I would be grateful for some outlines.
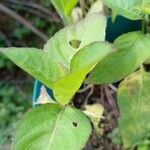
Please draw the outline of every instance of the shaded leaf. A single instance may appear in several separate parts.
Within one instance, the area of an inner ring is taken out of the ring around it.
[[[108,136],[110,139],[111,137],[112,142],[115,144],[121,145],[122,143],[120,133],[119,128],[115,128]]]
[[[25,114],[24,116],[21,120],[17,128],[17,130],[13,147],[14,150],[28,150],[26,149],[35,150],[57,150],[59,149],[64,150],[68,149],[73,150],[80,150],[83,148],[87,141],[91,132],[91,126],[89,121],[87,117],[80,111],[74,108],[68,107],[61,108],[58,104],[45,104],[47,105],[42,105],[33,109]]]
[[[121,135],[124,146],[128,148],[134,146],[142,140],[145,139],[150,132],[150,99],[149,101],[150,93],[149,91],[150,87],[150,74],[142,70],[141,70],[132,74],[123,81],[119,87],[118,96],[118,104],[120,112],[120,116],[118,121],[119,123],[120,135]]]
[[[116,46],[118,50],[114,53],[110,55],[105,58],[94,68],[89,77],[89,81],[96,84],[110,83],[115,82],[124,78],[138,68],[143,62],[149,58],[150,58],[150,53],[149,49],[150,45],[150,35],[148,34],[145,35],[140,32],[130,32],[132,33],[128,33],[121,36],[115,41],[115,46]]]

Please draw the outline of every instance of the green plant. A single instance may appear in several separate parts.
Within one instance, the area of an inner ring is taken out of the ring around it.
[[[0,83],[0,116],[0,120],[2,120],[0,123],[0,145],[2,144],[6,144],[11,143],[12,138],[13,134],[16,124],[16,123],[20,118],[27,108],[28,107],[32,105],[27,101],[24,100],[26,99],[22,97],[22,96],[17,90],[14,86],[4,83]]]
[[[110,83],[125,79],[119,86],[118,95],[118,104],[120,112],[120,116],[118,122],[119,130],[115,134],[120,140],[115,139],[115,141],[123,142],[124,148],[131,148],[138,144],[149,136],[150,126],[150,122],[149,117],[150,113],[149,109],[150,103],[149,99],[150,74],[144,70],[143,63],[150,58],[150,54],[149,50],[150,44],[150,35],[140,32],[127,33],[115,40],[114,45],[104,41],[105,39],[106,17],[97,13],[86,15],[85,19],[84,19],[75,24],[66,27],[58,32],[47,42],[42,50],[34,48],[0,48],[0,51],[20,67],[53,90],[54,95],[56,102],[39,106],[26,113],[18,125],[14,143],[12,148],[16,150],[34,149],[38,150],[45,149],[49,150],[66,149],[79,150],[83,148],[91,132],[92,127],[89,120],[83,112],[74,108],[70,103],[73,96],[80,87],[86,76],[89,73],[88,81],[95,84]],[[139,19],[143,20],[144,23],[149,21],[148,17],[149,13],[145,7],[148,1],[137,0],[131,1],[126,0],[126,5],[119,0],[104,0],[105,4],[113,9],[116,14],[120,14],[126,17],[134,20]],[[52,2],[59,13],[63,17],[66,24],[70,23],[71,18],[70,14],[77,1],[62,1],[52,0]],[[138,71],[134,72],[134,71],[141,67]],[[92,113],[87,113],[85,114],[90,114],[90,119]]]

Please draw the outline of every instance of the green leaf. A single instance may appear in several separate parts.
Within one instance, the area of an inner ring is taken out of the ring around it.
[[[99,62],[103,59],[109,54],[112,52],[113,52],[113,46],[110,44],[106,42],[94,42],[86,46],[80,50],[76,53],[71,61],[71,72],[76,71],[92,64],[95,62],[95,65],[98,61]]]
[[[34,77],[39,80],[50,88],[53,86],[53,82],[62,77],[66,74],[65,69],[59,64],[51,58],[50,57],[46,51],[38,50],[40,49],[30,48],[0,48],[0,52],[1,52],[5,55],[17,65],[23,69]]]
[[[53,89],[54,95],[58,102],[59,102],[63,105],[67,104],[71,99],[75,93],[80,87],[87,74],[95,65],[110,53],[111,53],[113,48],[112,47],[110,44],[102,42],[94,42],[86,46],[77,52],[74,56],[71,62],[71,70],[70,74],[59,80],[54,83],[54,87]]]
[[[47,43],[44,48],[44,51],[37,50],[30,48],[25,49],[23,48],[18,48],[2,49],[2,53],[3,53],[19,66],[39,80],[53,90],[56,99],[61,105],[65,105],[70,101],[72,97],[81,85],[87,74],[93,67],[109,53],[112,51],[112,47],[108,44],[99,42],[93,43],[96,41],[104,41],[105,37],[106,19],[105,17],[98,14],[94,14],[87,17],[83,20],[74,25],[66,27],[57,33]],[[74,62],[71,64],[72,57]],[[79,54],[75,55],[79,50]],[[87,63],[83,61],[88,61]]]
[[[115,46],[116,46],[118,50],[112,54],[108,56],[95,67],[91,73],[89,77],[89,81],[96,84],[110,83],[118,81],[124,78],[135,70],[145,61],[149,58],[150,58],[150,53],[149,49],[150,45],[150,35],[148,34],[145,35],[140,32],[131,32],[133,33],[128,33],[121,36],[115,41]]]
[[[116,12],[116,13],[125,17],[132,20],[138,20],[143,18],[143,14],[141,14],[141,12],[136,9],[137,6],[141,6],[143,4],[143,0],[103,0],[105,5],[107,6]]]
[[[117,128],[113,129],[113,131],[109,134],[108,135],[108,136],[111,140],[113,144],[121,145],[122,143],[120,133],[119,128]]]
[[[142,70],[141,70],[134,73],[128,77],[123,81],[119,87],[118,96],[118,104],[120,112],[120,116],[118,122],[119,122],[119,126],[120,132],[124,146],[127,148],[134,146],[142,140],[145,139],[150,132],[150,99],[149,101],[150,93],[149,91],[150,87],[150,74]]]
[[[142,5],[136,7],[137,10],[144,14],[150,14],[150,1],[148,0],[143,0],[142,3]]]
[[[66,24],[71,23],[71,14],[73,9],[78,2],[78,0],[50,0],[59,14],[62,18]]]
[[[78,50],[91,43],[97,41],[104,41],[105,39],[106,20],[107,19],[103,16],[98,14],[93,14],[80,21],[76,24],[69,26],[61,30],[54,35],[46,44],[44,48],[47,52],[48,51],[50,56],[56,60],[61,64],[67,68],[70,69],[70,64],[71,60],[75,53],[77,53]],[[78,43],[78,46],[74,46],[71,44],[75,42],[76,43]]]
[[[71,99],[80,87],[86,76],[89,71],[90,71],[94,64],[91,65],[86,67],[75,72],[71,73],[63,78],[62,77],[59,81],[58,79],[54,84],[54,86],[53,90],[54,96],[58,102],[62,105],[65,105],[69,103]]]
[[[13,145],[13,149],[16,150],[60,150],[58,149],[65,150],[81,150],[85,145],[90,135],[91,131],[91,126],[89,121],[87,117],[80,111],[74,108],[68,107],[61,107],[57,104],[45,104],[47,105],[42,105],[33,109],[25,114],[23,118],[21,120],[17,128],[15,139],[15,141]]]

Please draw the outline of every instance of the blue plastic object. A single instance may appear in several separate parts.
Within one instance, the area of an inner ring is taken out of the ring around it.
[[[112,18],[110,17],[108,17],[107,21],[106,38],[107,41],[112,42],[119,36],[125,33],[131,32],[133,31],[137,31],[141,29],[141,24],[143,23],[139,20],[140,21],[133,21],[125,18],[121,16],[117,16],[116,21],[115,19],[115,23],[112,22]],[[33,107],[34,105],[34,104],[39,96],[41,87],[42,85],[42,83],[37,80],[36,80],[34,85],[33,98],[32,97]],[[54,99],[53,95],[52,90],[51,90],[46,87],[46,89],[50,96]]]

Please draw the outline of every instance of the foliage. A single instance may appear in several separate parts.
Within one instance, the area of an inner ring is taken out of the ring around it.
[[[135,72],[126,78],[120,85],[118,93],[118,105],[120,109],[120,116],[118,121],[119,125],[120,132],[123,142],[123,143],[127,148],[135,145],[139,142],[147,137],[149,133],[150,129],[149,119],[150,113],[149,107],[150,105],[149,97],[150,81],[150,73],[145,72],[143,69],[139,70],[140,71]]]
[[[75,24],[66,27],[58,32],[51,38],[47,42],[42,50],[34,48],[0,48],[0,52],[5,55],[20,67],[52,89],[57,103],[55,104],[46,104],[33,109],[25,114],[18,126],[13,147],[15,150],[19,149],[41,149],[47,145],[46,149],[70,149],[81,149],[85,144],[91,132],[91,126],[89,121],[82,112],[70,106],[70,102],[74,94],[77,92],[89,72],[88,81],[95,84],[112,83],[124,79],[120,84],[118,92],[118,105],[120,113],[118,121],[118,127],[111,136],[116,143],[123,143],[125,148],[132,148],[138,145],[140,150],[141,143],[148,138],[150,131],[149,108],[150,104],[149,101],[150,75],[143,68],[142,64],[150,58],[150,53],[149,49],[150,45],[150,34],[142,32],[133,32],[122,35],[115,40],[114,44],[111,44],[105,41],[106,18],[102,15],[96,13],[88,15],[82,20]],[[111,0],[104,0],[105,4],[109,7],[113,9],[113,17],[118,14],[133,20],[141,19],[147,22],[148,20],[149,9],[145,8],[149,4],[148,0],[135,0],[131,1]],[[66,24],[70,24],[72,8],[76,5],[77,1],[72,1],[68,3],[64,0],[59,1],[55,0],[51,1],[60,15],[63,16],[63,20]],[[97,113],[90,109],[90,113],[85,111],[94,123],[94,126],[97,126]],[[103,112],[99,112],[100,118]],[[34,129],[33,127],[35,123],[36,127]]]
[[[1,119],[0,126],[0,144],[5,144],[9,142],[10,144],[12,136],[16,125],[16,123],[19,119],[23,113],[26,109],[26,108],[30,106],[29,102],[24,99],[21,95],[14,87],[7,84],[0,84],[0,121]]]
[[[105,35],[104,30],[105,32],[105,17],[95,14],[88,17],[81,21],[75,25],[69,26],[55,34],[55,36],[50,39],[46,44],[43,51],[37,49],[29,48],[10,48],[2,49],[1,52],[5,54],[9,58],[19,66],[49,87],[53,90],[55,98],[60,104],[64,105],[68,103],[74,94],[80,87],[86,75],[96,63],[103,59],[107,55],[112,51],[112,47],[107,43],[97,42],[93,42],[98,40],[103,41]],[[80,45],[77,49],[71,46],[70,42],[73,38],[81,41]],[[91,51],[93,56],[90,61],[87,57],[91,56]],[[91,21],[94,22],[92,26],[89,25]],[[91,37],[87,36],[90,31]],[[62,84],[64,89],[62,92]],[[67,89],[71,87],[69,91]],[[84,29],[85,24],[87,25]],[[99,26],[96,28],[94,27]],[[60,45],[60,47],[57,46]]]
[[[47,104],[42,106],[41,106],[34,109],[30,111],[21,119],[20,123],[17,128],[16,139],[15,144],[13,149],[17,150],[24,149],[33,149],[40,150],[44,148],[46,150],[52,149],[57,150],[61,148],[63,150],[70,149],[74,150],[78,150],[82,149],[86,142],[89,136],[91,131],[91,127],[88,118],[80,111],[74,108],[68,107],[61,107],[60,105],[56,104]],[[70,139],[71,136],[73,140]],[[27,132],[30,131],[32,132]],[[63,141],[62,139],[63,136]]]
[[[73,9],[78,2],[78,0],[50,0],[54,6],[61,17],[63,19],[65,24],[71,23],[72,22],[72,18],[71,14]]]
[[[119,80],[121,80],[138,68],[141,64],[149,58],[150,58],[150,54],[149,50],[150,44],[150,35],[148,34],[144,34],[140,32],[130,32],[132,33],[128,33],[121,36],[117,39],[115,40],[114,45],[116,46],[117,50],[116,52],[111,55],[107,57],[94,68],[90,75],[89,80],[93,83],[99,84],[106,83],[110,83],[115,82]],[[141,52],[142,49],[142,54]]]
[[[125,1],[119,0],[103,0],[105,4],[118,14],[119,14],[132,20],[136,20],[143,19],[144,15],[149,13],[149,8],[147,8],[147,4],[149,7],[149,0],[123,0]]]

